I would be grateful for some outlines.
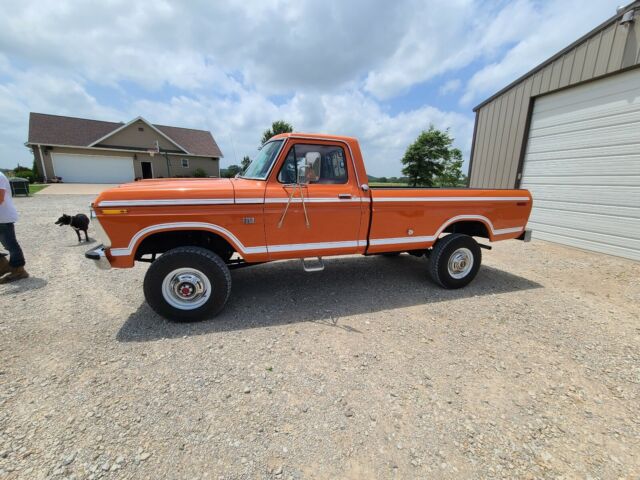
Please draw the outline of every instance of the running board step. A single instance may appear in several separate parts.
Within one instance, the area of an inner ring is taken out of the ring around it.
[[[314,272],[323,271],[325,267],[322,257],[313,257],[315,260],[311,264],[307,263],[307,258],[302,258],[301,260],[303,268],[305,272]]]

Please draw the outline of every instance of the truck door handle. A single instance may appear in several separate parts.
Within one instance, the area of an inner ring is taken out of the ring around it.
[[[352,195],[347,193],[341,193],[343,194],[338,194],[338,198],[343,199],[351,199],[352,197]]]

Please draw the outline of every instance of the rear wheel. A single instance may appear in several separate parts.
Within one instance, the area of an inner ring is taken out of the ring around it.
[[[455,289],[463,287],[470,283],[476,276],[480,267],[481,261],[481,250],[478,244],[472,237],[462,234],[450,234],[438,240],[431,253],[429,261],[429,272],[433,281],[445,288],[450,289]]]
[[[144,282],[144,292],[147,302],[156,313],[168,319],[176,321],[196,321],[215,316],[225,305],[231,292],[231,278],[229,270],[224,261],[215,253],[200,247],[178,247],[165,253],[152,263],[147,272]]]

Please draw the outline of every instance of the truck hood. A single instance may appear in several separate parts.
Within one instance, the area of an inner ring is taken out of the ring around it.
[[[228,179],[161,179],[143,180],[121,185],[103,192],[95,199],[94,206],[156,205],[189,204],[234,203],[234,190],[232,182]]]

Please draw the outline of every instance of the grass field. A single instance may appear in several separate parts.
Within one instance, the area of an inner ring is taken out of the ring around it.
[[[30,184],[29,187],[30,194],[33,194],[49,186],[46,184]]]
[[[410,186],[406,183],[401,183],[381,182],[370,182],[369,185],[373,187],[407,187]]]

